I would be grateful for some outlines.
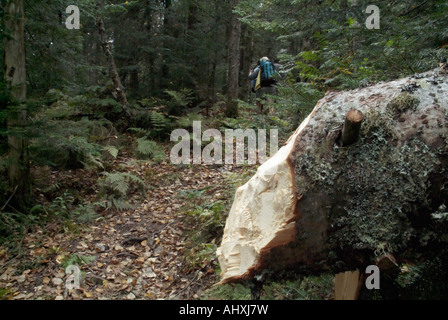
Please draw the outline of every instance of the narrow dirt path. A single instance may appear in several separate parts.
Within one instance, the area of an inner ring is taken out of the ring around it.
[[[222,192],[228,184],[224,175],[232,172],[237,174],[241,168],[224,166],[181,168],[165,163],[156,165],[128,164],[126,170],[140,177],[146,176],[146,181],[151,181],[142,200],[136,209],[122,212],[113,211],[103,213],[103,218],[85,226],[78,226],[77,232],[70,232],[70,226],[51,223],[26,235],[21,246],[21,252],[13,256],[4,248],[0,247],[0,284],[4,299],[187,299],[198,299],[203,292],[218,281],[218,276],[212,261],[206,261],[195,268],[186,265],[184,257],[192,248],[187,247],[189,228],[201,228],[200,224],[194,226],[185,224],[185,199],[179,196],[180,192],[199,190],[206,190],[211,197],[222,198]],[[80,289],[67,290],[66,282],[69,276],[64,269],[68,259],[73,257],[80,267],[82,280]]]

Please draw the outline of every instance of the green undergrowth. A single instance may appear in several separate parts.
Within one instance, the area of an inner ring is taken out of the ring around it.
[[[334,288],[334,279],[333,275],[327,274],[317,276],[285,276],[285,280],[278,277],[275,279],[266,279],[262,285],[258,285],[258,291],[254,282],[249,280],[234,284],[219,285],[210,289],[204,294],[203,299],[222,300],[251,300],[255,299],[264,300],[327,300],[332,299]]]
[[[0,300],[8,300],[13,297],[14,292],[9,288],[1,288],[0,286]]]

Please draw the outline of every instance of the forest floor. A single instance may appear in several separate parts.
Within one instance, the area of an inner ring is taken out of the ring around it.
[[[195,217],[194,212],[206,215],[212,213],[221,215],[216,221],[208,220],[222,228],[236,187],[241,178],[248,179],[255,169],[247,166],[174,166],[167,161],[157,164],[133,160],[122,155],[112,165],[141,178],[148,184],[144,194],[137,194],[128,201],[137,205],[134,210],[103,210],[100,218],[84,224],[68,220],[53,220],[31,227],[13,250],[5,246],[0,246],[0,299],[55,299],[59,300],[66,299],[200,299],[204,292],[219,281],[219,267],[215,254],[216,247],[219,243],[220,231],[199,225],[200,214]],[[100,174],[94,170],[43,171],[40,167],[34,174],[36,181],[46,181],[47,185],[63,182],[65,186],[77,189],[84,201],[93,202],[97,191],[95,187]],[[81,282],[79,289],[67,289],[67,283],[73,283],[66,272],[68,265],[80,266]],[[208,211],[197,208],[207,208],[215,203],[223,203],[222,207]],[[211,232],[200,237],[200,232]],[[206,243],[197,243],[200,239]]]

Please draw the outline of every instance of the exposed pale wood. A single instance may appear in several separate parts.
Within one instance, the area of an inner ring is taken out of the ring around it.
[[[360,290],[362,286],[361,276],[359,270],[354,271],[350,271],[342,273],[335,275],[335,300],[357,300],[359,297]]]

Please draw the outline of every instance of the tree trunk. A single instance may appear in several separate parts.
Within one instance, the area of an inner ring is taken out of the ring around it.
[[[217,70],[220,47],[216,42],[214,45],[214,50],[213,59],[211,65],[211,69],[208,83],[207,94],[208,99],[213,103],[217,102],[216,101],[216,74]],[[217,16],[214,22],[214,39],[218,39],[218,26],[220,25],[219,16]],[[220,7],[216,7],[217,10]]]
[[[109,74],[113,82],[114,86],[114,90],[113,94],[116,99],[120,102],[126,111],[128,104],[126,93],[122,85],[116,66],[111,44],[107,38],[106,35],[103,19],[99,19],[97,23],[98,27],[100,40],[103,51],[105,55],[109,70]]]
[[[11,37],[4,40],[4,60],[5,80],[10,90],[10,94],[14,105],[20,106],[26,99],[26,76],[24,28],[24,8],[22,0],[12,0],[7,3],[5,7],[6,18],[5,23],[6,29],[10,31]],[[16,107],[10,113],[7,122],[8,131],[11,131],[8,137],[9,153],[9,178],[11,187],[16,191],[16,195],[24,201],[30,193],[30,176],[29,161],[27,149],[28,143],[28,139],[22,135],[27,122],[27,114],[26,109]]]
[[[208,83],[208,93],[207,95],[210,100],[214,103],[216,102],[216,74],[218,55],[218,47],[215,48],[214,56],[211,68],[211,70]]]
[[[248,77],[254,57],[254,53],[253,30],[245,24],[244,26],[242,34],[243,39],[242,40],[243,46],[241,52],[240,82],[243,89],[245,90],[241,90],[240,98],[244,99],[249,99],[251,94],[251,90],[250,83]]]
[[[241,23],[238,19],[238,16],[235,14],[233,12],[230,21],[230,28],[231,26],[229,45],[229,60],[228,93],[227,91],[228,97],[226,109],[226,116],[235,118],[238,117],[238,106],[239,84],[239,77],[240,55],[239,50],[240,46]],[[241,1],[239,0],[231,0],[230,3],[230,11]]]
[[[130,87],[134,93],[135,94],[139,94],[139,86],[140,88],[139,79],[139,72],[136,66],[135,69],[131,70],[130,77],[130,82],[129,80]],[[134,62],[134,64],[138,63],[139,62]]]

